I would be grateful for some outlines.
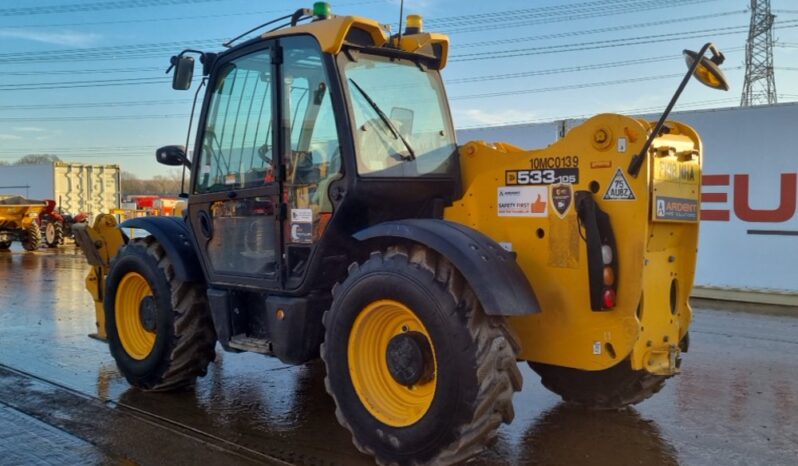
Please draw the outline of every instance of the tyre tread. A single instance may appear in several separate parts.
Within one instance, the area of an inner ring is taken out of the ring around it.
[[[413,462],[417,466],[454,464],[478,454],[493,440],[501,423],[510,423],[514,416],[512,401],[513,394],[521,389],[522,377],[516,362],[516,356],[520,344],[507,326],[503,318],[487,316],[482,309],[478,300],[459,273],[452,264],[431,250],[420,245],[410,246],[399,245],[390,247],[383,251],[374,251],[364,263],[353,262],[348,268],[349,276],[376,261],[403,261],[412,266],[429,273],[432,280],[437,283],[451,296],[455,303],[455,312],[461,315],[471,336],[477,347],[475,352],[478,390],[474,403],[472,419],[459,427],[455,440],[441,449],[439,453],[426,462]],[[335,415],[339,423],[352,434],[352,440],[357,449],[366,454],[375,455],[373,450],[359,442],[347,420],[340,409],[328,375],[325,375],[325,389],[336,401]],[[389,459],[377,457],[377,463],[384,466],[396,464]],[[325,327],[330,325],[330,311],[326,311],[323,318]],[[328,356],[324,342],[321,346],[321,357],[326,362]],[[333,295],[340,287],[340,282],[333,287]]]
[[[181,281],[176,277],[173,264],[162,246],[151,235],[144,238],[133,238],[126,247],[141,247],[155,260],[167,281],[170,292],[170,300],[173,311],[173,325],[174,345],[168,356],[169,361],[162,375],[148,387],[140,387],[150,391],[169,391],[193,386],[197,377],[207,374],[207,367],[215,358],[216,335],[210,315],[206,294],[201,284]]]

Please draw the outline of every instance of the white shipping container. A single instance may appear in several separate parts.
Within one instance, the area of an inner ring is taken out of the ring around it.
[[[54,199],[63,212],[74,214],[81,212],[93,215],[109,212],[113,209],[119,208],[121,191],[120,169],[118,165],[97,165],[63,162],[54,162],[50,164],[9,166],[0,166],[0,194],[16,194],[35,200]]]
[[[792,139],[795,123],[798,119],[798,103],[765,106],[674,112],[669,119],[683,122],[695,128],[702,138],[704,150],[701,226],[696,282],[702,296],[797,305],[798,297],[798,153]],[[545,147],[566,131],[578,125],[582,121],[568,120],[547,123],[457,131],[460,144],[476,138],[490,142],[504,141],[529,149]],[[658,114],[642,116],[647,120],[657,120]]]

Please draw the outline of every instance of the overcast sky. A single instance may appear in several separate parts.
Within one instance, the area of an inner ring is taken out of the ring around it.
[[[726,70],[733,90],[723,94],[692,82],[675,110],[738,105],[742,86],[745,42],[750,14],[747,0],[615,0],[521,1],[407,0],[404,12],[423,14],[426,28],[451,35],[450,65],[443,72],[457,128],[542,121],[614,111],[650,113],[664,107],[684,72],[681,49],[697,49],[710,39],[727,54]],[[145,178],[167,170],[154,162],[154,149],[161,145],[184,143],[193,92],[173,91],[164,72],[170,56],[189,46],[211,51],[221,49],[221,42],[265,21],[311,5],[313,1],[189,0],[2,0],[0,10],[0,159],[9,161],[29,153],[54,153],[67,160],[90,163],[119,163],[123,169]],[[775,67],[779,101],[798,101],[798,10],[794,0],[771,0],[776,19]],[[399,21],[399,2],[394,0],[331,2],[334,14],[368,16],[387,24]]]

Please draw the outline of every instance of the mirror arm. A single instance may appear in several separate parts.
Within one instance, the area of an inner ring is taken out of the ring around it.
[[[693,62],[674,95],[639,153],[633,157],[627,169],[627,173],[636,178],[645,160],[653,140],[657,137],[664,126],[665,122],[687,84],[700,63],[707,50],[711,48],[716,50],[712,43],[708,43],[703,46],[698,55],[698,59]]]

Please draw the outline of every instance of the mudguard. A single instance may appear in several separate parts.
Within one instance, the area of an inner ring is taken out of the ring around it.
[[[131,228],[144,230],[154,236],[164,249],[168,257],[173,263],[175,274],[180,281],[195,282],[205,281],[202,268],[193,245],[190,229],[181,217],[141,217],[125,221],[118,226],[122,228]]]
[[[505,250],[491,238],[475,230],[460,224],[443,220],[431,219],[408,219],[377,224],[353,235],[359,241],[381,238],[398,238],[410,240],[424,245],[444,256],[456,267],[470,285],[487,315],[519,316],[540,312],[540,307],[531,285],[515,259],[515,255]]]

